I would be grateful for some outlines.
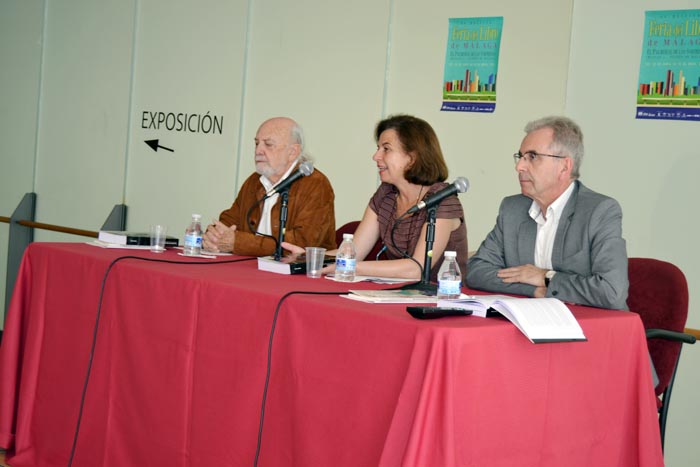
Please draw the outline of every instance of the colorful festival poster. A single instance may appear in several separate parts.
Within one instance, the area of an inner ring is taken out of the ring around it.
[[[636,119],[685,120],[700,121],[700,10],[671,10],[669,11],[647,11],[645,15],[645,27],[637,93],[637,104]]]
[[[496,103],[498,61],[502,31],[503,17],[485,17],[481,18],[449,18],[449,26],[442,92],[443,100],[441,110],[446,111],[479,112],[494,112]]]

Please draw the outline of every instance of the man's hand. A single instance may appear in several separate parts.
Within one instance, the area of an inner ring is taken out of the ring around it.
[[[536,287],[544,287],[544,276],[547,271],[530,264],[525,265],[502,269],[498,271],[497,276],[505,283],[522,283],[532,285]]]
[[[205,251],[216,252],[232,252],[235,241],[236,224],[229,227],[217,220],[214,220],[213,223],[208,226],[203,236],[203,247]]]

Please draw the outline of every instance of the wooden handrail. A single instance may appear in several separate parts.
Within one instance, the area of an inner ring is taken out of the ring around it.
[[[94,238],[98,238],[99,233],[95,231],[86,230],[43,223],[33,221],[21,220],[16,223],[26,227],[34,228],[70,234]],[[11,218],[3,216],[0,216],[0,222],[11,223]]]
[[[697,339],[700,340],[700,330],[691,328],[685,328],[684,331],[686,333],[692,335]]]
[[[58,232],[83,236],[87,237],[98,238],[98,232],[55,225],[24,220],[21,220],[16,223],[23,226],[32,228],[36,228]]]

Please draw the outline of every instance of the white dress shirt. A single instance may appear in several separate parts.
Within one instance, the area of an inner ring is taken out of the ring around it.
[[[534,258],[535,266],[543,269],[552,270],[552,253],[554,241],[562,212],[573,191],[574,183],[572,182],[566,190],[548,207],[546,216],[541,210],[538,204],[534,200],[529,210],[529,215],[537,224],[537,231]]]
[[[264,201],[262,212],[257,231],[262,234],[271,235],[271,212],[279,197],[279,193],[275,193],[274,195]],[[298,161],[294,162],[275,185],[266,176],[262,175],[260,177],[260,182],[264,187],[266,192],[269,192],[275,186],[288,177],[296,166]]]

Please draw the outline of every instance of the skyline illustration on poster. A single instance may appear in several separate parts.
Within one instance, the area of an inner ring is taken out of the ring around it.
[[[700,121],[700,10],[670,10],[666,11],[645,11],[644,37],[637,88],[636,119],[645,119]]]
[[[442,85],[442,111],[479,112],[490,113],[495,111],[496,101],[499,53],[503,22],[503,17],[483,17],[481,18],[449,18],[449,24],[444,73]]]

